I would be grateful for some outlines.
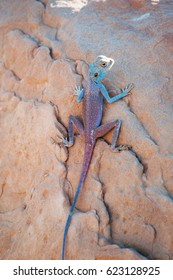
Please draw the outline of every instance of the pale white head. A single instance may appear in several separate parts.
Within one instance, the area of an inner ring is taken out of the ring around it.
[[[91,63],[89,67],[89,76],[97,83],[98,83],[105,77],[107,73],[112,67],[114,63],[114,60],[111,58],[107,57],[103,55],[99,55],[94,62]]]

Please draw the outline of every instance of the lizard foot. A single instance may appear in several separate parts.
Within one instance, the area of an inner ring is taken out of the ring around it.
[[[78,96],[78,92],[80,87],[75,85],[75,87],[73,89],[74,92],[73,93],[74,96]]]
[[[84,93],[84,89],[79,86],[75,86],[74,94],[72,94],[77,96],[77,102],[80,103],[83,97]]]
[[[76,85],[74,89],[74,91],[73,95],[77,96],[81,95],[80,94],[83,90],[81,87]]]
[[[112,151],[116,153],[126,150],[130,150],[132,147],[129,145],[121,145],[117,147],[113,147],[111,146]]]
[[[131,91],[134,87],[135,87],[133,83],[128,84],[123,90],[122,88],[122,92],[126,93],[127,94],[132,94]]]
[[[74,144],[66,139],[68,138],[64,139],[66,138],[57,138],[57,142],[59,143],[63,143],[66,147],[70,147]]]

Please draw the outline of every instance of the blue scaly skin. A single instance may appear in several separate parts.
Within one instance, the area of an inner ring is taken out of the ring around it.
[[[59,143],[64,143],[65,146],[70,147],[74,144],[74,140],[73,125],[74,125],[78,132],[83,136],[85,143],[85,150],[83,164],[80,178],[76,193],[73,201],[71,207],[70,212],[67,219],[64,231],[62,250],[62,260],[66,259],[65,258],[65,250],[67,233],[69,228],[73,212],[82,186],[83,186],[91,160],[94,148],[97,138],[102,137],[112,129],[114,128],[113,138],[112,140],[111,149],[116,152],[129,149],[129,145],[116,146],[117,141],[121,125],[121,121],[119,120],[114,121],[101,125],[102,114],[103,96],[108,103],[112,103],[126,96],[132,92],[129,92],[133,89],[134,85],[130,84],[117,95],[112,97],[110,97],[108,92],[104,85],[100,83],[114,64],[114,60],[110,58],[103,56],[98,56],[94,62],[90,64],[89,69],[88,77],[86,85],[82,89],[78,87],[76,89],[77,101],[80,102],[83,100],[83,107],[82,114],[83,122],[74,116],[69,116],[68,132],[69,136],[69,140],[63,138],[58,140]]]

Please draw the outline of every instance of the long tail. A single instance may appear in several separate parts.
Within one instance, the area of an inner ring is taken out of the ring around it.
[[[89,166],[91,160],[94,147],[94,143],[93,145],[86,144],[85,149],[83,164],[80,178],[79,182],[74,199],[71,206],[70,212],[67,219],[64,231],[63,241],[62,250],[62,260],[64,260],[65,256],[65,250],[66,240],[68,229],[70,225],[71,220],[74,209],[79,195],[81,188],[82,187],[86,177]]]

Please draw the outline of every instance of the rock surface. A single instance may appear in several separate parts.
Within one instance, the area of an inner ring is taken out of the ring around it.
[[[125,1],[79,0],[66,1],[44,0],[40,1],[32,0],[19,1],[1,0],[0,7],[0,136],[0,259],[60,259],[64,226],[78,182],[83,158],[84,144],[81,136],[76,136],[75,146],[68,150],[57,142],[57,137],[67,136],[68,115],[81,115],[81,106],[73,95],[75,84],[81,84],[87,72],[87,66],[99,53],[115,58],[115,64],[104,82],[111,94],[116,94],[119,87],[123,87],[130,82],[136,83],[133,94],[114,104],[104,104],[104,112],[103,123],[120,118],[123,122],[118,144],[127,144],[133,146],[132,151],[125,151],[118,154],[112,153],[108,145],[111,141],[112,132],[103,139],[98,140],[85,184],[80,195],[68,234],[66,253],[66,259],[173,259],[173,105],[172,85],[173,42],[172,1],[152,0],[148,1],[134,0]]]

